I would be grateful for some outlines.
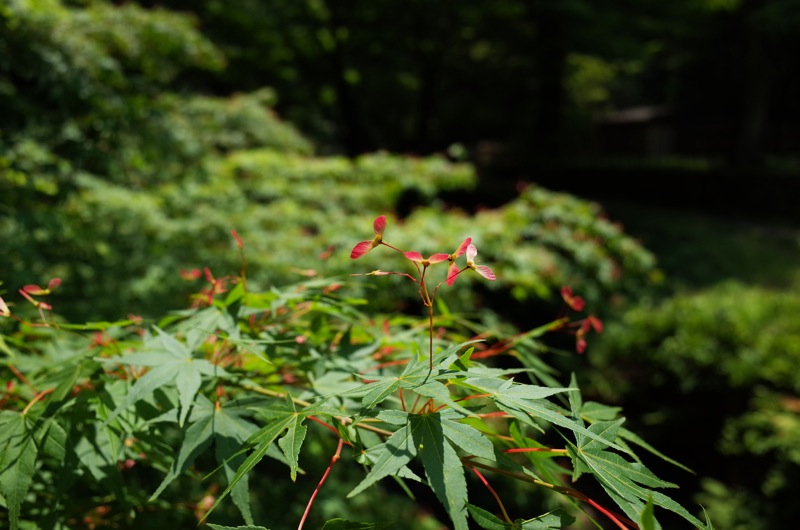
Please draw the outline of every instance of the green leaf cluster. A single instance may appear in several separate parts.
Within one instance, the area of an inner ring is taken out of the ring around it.
[[[116,5],[101,1],[84,3],[15,1],[0,15],[0,47],[6,58],[0,65],[0,237],[6,242],[0,261],[6,280],[25,286],[57,275],[65,281],[58,298],[75,319],[118,319],[120,305],[137,314],[159,315],[160,308],[180,306],[194,287],[176,280],[176,270],[208,267],[219,276],[238,270],[238,257],[227,252],[231,247],[230,229],[235,228],[246,242],[251,279],[262,286],[295,282],[303,274],[350,274],[347,252],[379,211],[404,218],[408,228],[398,240],[426,232],[431,252],[451,251],[450,235],[474,237],[484,260],[497,262],[502,274],[496,287],[523,301],[549,297],[564,284],[581,284],[589,301],[603,300],[610,292],[628,291],[646,282],[655,265],[650,254],[602,217],[597,205],[534,187],[506,207],[439,219],[443,194],[473,190],[478,182],[474,167],[437,156],[414,157],[375,153],[351,159],[335,156],[314,156],[312,143],[274,112],[277,94],[264,86],[226,97],[208,95],[196,76],[224,68],[223,56],[189,16],[132,4]],[[471,290],[459,287],[451,302],[456,309],[467,310],[477,304]],[[393,301],[378,293],[374,302],[387,309]]]
[[[549,370],[531,357],[534,346],[520,342],[517,353],[527,366],[499,369],[476,358],[489,345],[458,339],[465,330],[453,314],[437,321],[444,333],[434,340],[433,371],[426,355],[427,341],[406,317],[385,316],[383,324],[356,311],[357,300],[337,296],[333,281],[319,280],[263,291],[249,289],[240,278],[230,292],[218,294],[211,305],[176,312],[149,326],[133,321],[42,327],[6,320],[2,338],[7,347],[1,370],[5,380],[14,381],[3,391],[1,493],[14,530],[26,521],[42,524],[49,520],[89,520],[106,525],[112,513],[118,524],[135,525],[208,518],[220,525],[243,520],[248,526],[264,519],[276,528],[284,513],[252,503],[253,496],[263,494],[261,476],[274,486],[301,482],[332,454],[330,441],[340,443],[325,475],[362,475],[339,494],[346,503],[377,494],[392,479],[418,500],[442,505],[453,528],[468,529],[470,519],[483,528],[565,528],[576,517],[600,518],[594,506],[613,511],[608,499],[590,499],[580,491],[579,476],[591,474],[632,521],[646,514],[648,499],[658,508],[676,513],[698,528],[706,526],[659,490],[674,486],[650,473],[630,446],[660,454],[624,428],[617,409],[581,401],[578,387],[540,384],[539,379],[554,380]],[[475,478],[557,493],[561,508],[542,514],[520,506],[515,517],[492,515],[504,505],[479,506],[473,492],[483,487]],[[380,528],[391,522],[405,528],[411,522],[406,514],[381,515],[380,506],[373,506],[377,523],[330,518],[330,528]],[[196,512],[172,508],[179,498],[198,507]],[[335,488],[320,482],[321,495],[336,496]],[[75,503],[74,491],[91,492]]]
[[[667,403],[689,402],[703,405],[692,408],[691,417],[674,406],[664,407],[657,416],[652,416],[654,406],[638,407],[635,419],[640,422],[649,416],[669,431],[688,422],[705,427],[697,438],[706,442],[692,444],[691,451],[700,460],[716,457],[726,462],[715,475],[704,479],[698,486],[700,500],[720,526],[735,528],[766,528],[791,516],[788,499],[797,495],[796,480],[800,454],[796,451],[800,440],[800,418],[797,397],[800,384],[800,326],[795,316],[800,309],[800,297],[795,292],[748,286],[736,281],[729,281],[698,291],[681,293],[661,302],[643,301],[627,309],[618,322],[609,325],[593,349],[591,359],[594,367],[591,384],[610,400],[626,405],[633,403],[650,403],[655,396]],[[709,421],[724,409],[724,420]],[[752,467],[741,467],[742,461],[759,462]],[[729,396],[724,404],[719,401],[722,395]]]

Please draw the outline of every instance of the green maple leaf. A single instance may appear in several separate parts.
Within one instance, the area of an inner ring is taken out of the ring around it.
[[[294,408],[293,402],[290,402],[294,413],[287,417],[289,420],[286,426],[287,432],[284,436],[279,439],[278,444],[288,460],[290,464],[290,476],[292,481],[295,482],[299,465],[299,453],[307,432],[307,428],[303,423],[309,413],[298,413]]]
[[[231,484],[238,468],[245,461],[245,455],[241,453],[242,444],[257,430],[257,426],[241,417],[238,412],[226,407],[217,408],[214,420],[215,433],[214,440],[216,461],[223,466],[227,481]],[[253,521],[250,509],[249,483],[248,475],[245,475],[231,487],[231,498],[242,514],[246,523],[252,525]],[[270,447],[265,454],[274,458],[283,461],[276,448]]]
[[[479,377],[466,379],[463,383],[489,396],[500,409],[523,422],[536,428],[541,429],[534,419],[538,418],[588,437],[608,446],[621,449],[617,444],[600,436],[584,427],[582,422],[569,417],[569,413],[562,408],[544,399],[555,394],[567,392],[571,394],[577,394],[577,388],[555,388],[517,383],[511,380]]]
[[[678,486],[659,478],[640,462],[626,460],[623,456],[608,450],[594,439],[578,435],[578,444],[568,444],[567,448],[575,465],[573,481],[584,472],[590,472],[628,517],[634,520],[639,520],[648,502],[674,512],[699,528],[706,527],[702,523],[676,502],[666,495],[651,488],[673,488]],[[612,422],[598,422],[589,426],[589,430],[595,432],[598,437],[613,440],[616,436],[623,419]],[[654,518],[648,518],[653,529],[661,528]]]
[[[507,530],[513,528],[513,524],[503,520],[497,517],[493,514],[477,506],[469,504],[468,506],[468,510],[474,521],[482,528],[486,530]]]
[[[10,530],[18,530],[21,505],[32,483],[38,451],[34,439],[34,434],[28,425],[27,418],[19,412],[3,411],[0,415],[0,492],[4,496],[9,513]]]
[[[443,433],[446,438],[469,455],[490,460],[495,460],[495,453],[493,444],[483,433],[472,427],[456,421],[461,416],[455,411],[445,409],[438,414],[440,420]]]
[[[694,517],[682,506],[666,495],[651,488],[676,488],[675,484],[660,479],[639,461],[628,461],[622,455],[609,451],[611,447],[620,448],[613,443],[624,429],[620,428],[625,418],[620,418],[614,421],[597,421],[588,427],[590,435],[576,430],[576,444],[568,443],[567,448],[574,464],[573,482],[584,472],[591,473],[609,495],[630,519],[646,521],[650,528],[657,530],[661,528],[652,513],[652,507],[648,508],[648,504],[659,506],[680,515],[698,528],[708,528],[704,524]],[[570,394],[570,404],[573,416],[577,417],[579,423],[584,424],[579,412],[585,408],[578,391]],[[600,417],[612,417],[609,411],[600,411]],[[577,390],[574,374],[570,386]],[[595,405],[591,409],[598,416]],[[624,451],[631,455],[630,451]]]
[[[38,420],[36,427],[36,444],[38,448],[42,449],[44,453],[52,457],[61,462],[66,458],[67,452],[67,432],[63,426],[57,422],[54,417]]]
[[[620,407],[614,407],[594,402],[589,401],[579,407],[579,416],[588,422],[593,423],[600,421],[608,421],[616,419],[621,409]],[[663,460],[669,463],[687,471],[693,473],[691,469],[669,457],[658,450],[631,431],[621,427],[618,432],[618,438],[617,443],[621,445],[623,442],[629,442],[636,445],[657,456]],[[634,458],[638,459],[632,451],[627,451]]]
[[[469,411],[453,400],[450,391],[440,380],[448,380],[464,373],[442,368],[440,366],[448,366],[459,360],[457,352],[466,346],[476,341],[466,343],[454,345],[434,355],[434,365],[441,368],[434,368],[434,372],[429,372],[430,368],[429,360],[424,356],[420,355],[409,361],[400,375],[394,376],[361,376],[371,381],[360,387],[338,394],[343,397],[362,397],[363,412],[369,411],[399,389],[410,390],[424,397],[432,398],[439,402],[468,415]]]
[[[170,483],[187,470],[199,455],[203,453],[213,441],[217,462],[223,467],[229,484],[235,474],[235,469],[244,461],[244,456],[238,453],[245,442],[259,427],[242,417],[244,410],[233,405],[216,408],[213,403],[203,396],[199,396],[190,418],[191,424],[185,431],[183,441],[176,457],[167,474],[157,489],[150,497],[150,501],[156,499]],[[245,474],[231,490],[231,497],[248,524],[253,524],[250,510],[248,480]],[[281,457],[276,448],[272,457]]]
[[[346,497],[350,498],[358,494],[376,482],[386,477],[400,472],[417,453],[417,448],[414,443],[413,434],[408,423],[396,431],[377,449],[378,455],[374,464],[367,475]]]
[[[555,510],[534,518],[525,520],[519,519],[511,523],[502,520],[491,513],[479,507],[472,505],[468,505],[469,512],[475,522],[482,528],[486,530],[558,530],[569,527],[576,519],[561,509]]]
[[[370,449],[374,455],[372,467],[366,477],[349,493],[348,498],[356,495],[387,476],[409,476],[407,465],[414,457],[420,456],[429,484],[450,515],[456,530],[467,529],[467,488],[463,465],[456,451],[455,446],[471,455],[494,460],[495,456],[492,442],[476,429],[458,422],[463,417],[458,411],[450,410],[428,414],[409,414],[403,411],[387,410],[380,413],[377,418],[390,424],[401,426],[384,443]]]
[[[306,428],[302,423],[308,416],[315,415],[330,416],[339,412],[325,407],[323,403],[311,405],[301,410],[296,410],[294,403],[287,395],[286,401],[258,408],[259,413],[268,420],[268,424],[250,435],[245,442],[245,447],[253,447],[252,452],[244,459],[230,479],[227,487],[218,497],[213,505],[204,516],[203,521],[236,486],[244,480],[249,472],[259,463],[270,450],[274,450],[273,443],[280,438],[278,443],[289,464],[292,478],[296,478],[299,467],[299,453],[305,436]]]
[[[145,375],[138,379],[130,389],[122,402],[105,421],[103,425],[107,425],[126,409],[164,385],[174,385],[178,391],[180,406],[179,424],[183,426],[202,382],[203,376],[214,377],[224,377],[229,376],[225,370],[204,359],[194,358],[190,349],[185,345],[159,328],[155,328],[158,337],[145,341],[146,351],[109,359],[98,358],[99,361],[151,368]]]
[[[409,424],[414,442],[418,448],[418,454],[421,458],[429,484],[447,511],[456,530],[467,530],[467,486],[462,463],[454,449],[444,434],[441,418],[437,412],[432,414],[416,415],[409,416]]]
[[[645,507],[646,499],[652,499],[653,504],[677,513],[701,529],[703,524],[677,503],[665,494],[650,489],[675,487],[674,484],[661,480],[642,464],[628,461],[620,455],[603,450],[583,450],[569,443],[568,450],[576,465],[576,470],[591,472],[609,495],[631,519],[638,520]]]
[[[641,530],[655,530],[657,523],[655,519],[652,500],[648,498],[648,501],[645,507],[642,511],[640,515],[639,525]]]
[[[228,312],[220,310],[220,307],[212,306],[204,309],[198,310],[192,314],[186,319],[176,323],[173,330],[176,333],[185,335],[188,349],[193,350],[197,349],[208,337],[213,335],[218,330],[222,330],[227,334],[227,338],[233,342],[237,341],[240,335],[239,330],[234,319]],[[236,289],[240,288],[242,284],[237,284]]]
[[[151,496],[149,502],[155,500],[164,490],[168,485],[189,468],[194,461],[211,443],[214,437],[213,406],[207,399],[203,400],[198,399],[198,403],[193,416],[197,415],[196,420],[185,431],[184,438],[178,453],[166,476],[156,490]]]

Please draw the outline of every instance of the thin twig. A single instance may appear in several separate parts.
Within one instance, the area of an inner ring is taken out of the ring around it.
[[[37,402],[47,395],[53,392],[56,388],[50,388],[39,393],[35,395],[33,399],[28,403],[21,413],[22,416],[25,416],[31,407]]]
[[[486,487],[494,497],[499,506],[504,518],[508,523],[513,524],[513,523],[506,510],[503,503],[499,496],[486,479],[474,466],[468,465],[472,470],[479,478]]]
[[[320,489],[326,480],[334,464],[339,460],[343,444],[343,439],[339,437],[339,440],[336,451],[332,457],[331,461],[324,474],[311,496],[298,527],[298,530],[302,530],[302,529],[315,499]]]
[[[35,393],[37,393],[37,390],[27,379],[14,365],[9,363],[7,366],[16,376],[22,383]]]
[[[584,494],[572,488],[553,484],[534,478],[524,474],[498,468],[470,460],[466,460],[462,458],[462,462],[469,467],[475,467],[491,471],[523,481],[527,482],[556,491],[565,495],[590,504],[612,520],[616,525],[624,530],[629,530],[623,525],[626,524],[635,529],[639,528],[637,524],[631,520],[621,515],[604,508]]]

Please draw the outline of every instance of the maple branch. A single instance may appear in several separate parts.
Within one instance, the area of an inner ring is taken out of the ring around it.
[[[338,431],[334,427],[314,416],[308,416],[308,419],[313,421],[321,425],[336,434],[339,435]]]
[[[526,447],[522,448],[512,448],[504,449],[503,452],[508,453],[540,452],[559,453],[565,454],[569,453],[567,449],[543,448],[535,448]]]
[[[312,404],[302,399],[292,397],[287,393],[263,388],[258,386],[245,384],[242,388],[264,395],[284,399],[289,397],[294,404],[304,407],[308,407]],[[392,433],[383,429],[366,425],[363,422],[355,424],[355,427],[374,432],[386,436],[391,436]],[[352,419],[348,417],[337,417],[337,419],[346,425],[352,423]]]
[[[603,507],[582,493],[570,487],[555,485],[529,476],[524,474],[498,468],[488,465],[462,458],[462,463],[468,467],[475,467],[491,471],[539,486],[547,488],[565,495],[590,504],[612,520],[617,526],[623,530],[628,530],[625,524],[629,525],[631,528],[638,529],[639,527],[635,522],[621,515],[615,513]]]
[[[343,439],[339,437],[339,440],[336,451],[332,457],[330,463],[320,481],[311,496],[305,510],[298,527],[298,530],[302,530],[306,519],[316,497],[320,489],[326,480],[334,464],[339,460],[343,444]]]
[[[47,395],[53,392],[56,388],[50,388],[38,393],[34,397],[26,406],[21,413],[22,416],[26,415],[30,408],[37,402]]]
[[[504,518],[508,523],[513,524],[513,523],[506,510],[499,496],[486,479],[475,467],[467,465],[479,478],[482,482],[487,488],[493,496],[497,502],[500,508]]]
[[[28,380],[14,365],[9,363],[7,366],[16,376],[21,382],[35,393],[38,392],[36,389]]]

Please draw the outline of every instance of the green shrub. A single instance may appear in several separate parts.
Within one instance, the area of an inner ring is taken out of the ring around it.
[[[70,171],[70,165],[31,145],[8,155],[12,165],[0,173],[0,181],[14,199],[5,206],[13,214],[0,221],[0,232],[8,242],[4,257],[10,280],[23,284],[56,275],[68,280],[62,296],[75,304],[76,316],[114,318],[120,304],[134,311],[156,314],[163,305],[178,305],[189,288],[174,275],[176,270],[208,267],[220,274],[233,272],[239,267],[226,251],[230,249],[229,231],[234,228],[247,241],[252,280],[264,286],[296,280],[299,274],[348,274],[347,245],[355,227],[374,215],[375,210],[392,211],[411,195],[419,205],[394,234],[402,242],[421,232],[432,234],[420,251],[445,251],[444,233],[473,237],[503,272],[496,288],[508,291],[521,300],[552,296],[563,284],[582,284],[585,296],[595,304],[613,292],[623,293],[646,283],[653,270],[652,256],[601,216],[597,205],[534,187],[505,207],[466,215],[440,216],[436,197],[445,190],[471,188],[476,178],[471,166],[450,163],[438,157],[412,158],[380,153],[351,160],[336,157],[318,158],[269,149],[237,149],[204,159],[203,172],[145,188],[114,183],[90,174]],[[451,299],[457,309],[475,307],[474,295],[462,289]],[[114,291],[116,303],[99,295]],[[378,267],[378,263],[368,260],[367,266]],[[385,309],[389,302],[376,300]]]
[[[605,219],[596,205],[536,188],[528,188],[519,199],[504,208],[441,220],[442,192],[473,190],[477,178],[472,167],[437,157],[419,158],[377,153],[353,159],[311,156],[312,146],[295,128],[279,119],[271,108],[277,98],[269,89],[223,98],[200,94],[187,82],[195,70],[216,70],[224,65],[218,50],[195,29],[189,17],[162,10],[94,2],[75,8],[53,0],[14,2],[0,13],[0,48],[8,53],[0,68],[0,237],[4,242],[0,266],[9,282],[22,285],[58,275],[66,280],[60,298],[73,307],[74,318],[117,318],[120,306],[137,313],[160,314],[160,308],[179,306],[191,288],[176,277],[176,270],[209,267],[217,274],[230,274],[240,266],[230,255],[230,230],[235,228],[248,243],[251,280],[263,286],[293,282],[302,274],[349,274],[346,251],[351,231],[381,211],[405,217],[406,237],[424,229],[432,251],[452,251],[441,247],[443,233],[473,236],[503,273],[496,287],[521,301],[551,297],[564,284],[581,283],[586,298],[595,303],[645,283],[653,269],[652,256]],[[461,288],[451,299],[456,309],[476,307],[475,295]],[[394,302],[376,297],[377,306],[386,309]]]
[[[778,292],[744,285],[737,282],[728,282],[696,293],[679,294],[662,302],[644,302],[624,313],[619,321],[610,325],[592,358],[598,365],[625,366],[625,371],[637,371],[638,364],[653,367],[659,370],[639,370],[649,384],[672,384],[674,380],[660,381],[660,377],[672,376],[682,392],[721,390],[732,388],[751,388],[762,383],[791,392],[800,392],[800,322],[794,317],[800,309],[800,297],[797,293]],[[639,382],[620,379],[603,388],[608,391],[631,392]]]
[[[718,467],[720,475],[703,480],[703,494],[697,499],[705,505],[715,521],[728,521],[731,528],[777,528],[796,518],[796,505],[790,500],[798,495],[797,482],[800,460],[800,407],[796,396],[800,390],[800,295],[727,282],[699,292],[680,294],[658,303],[643,302],[625,312],[617,322],[611,322],[589,355],[594,367],[591,386],[605,396],[626,405],[635,403],[633,416],[637,422],[658,421],[661,432],[673,433],[692,423],[698,431],[688,440],[672,440],[671,444],[692,452],[692,460],[701,463],[721,455],[726,461]],[[737,502],[736,498],[747,498],[748,502]]]
[[[508,291],[520,302],[536,297],[552,299],[562,285],[581,285],[581,295],[593,304],[599,305],[610,296],[631,293],[659,280],[654,257],[633,239],[625,234],[619,226],[606,219],[599,205],[567,194],[553,192],[538,186],[529,186],[515,199],[502,207],[478,211],[474,216],[440,216],[435,209],[423,209],[408,217],[405,230],[408,234],[425,233],[432,234],[428,250],[446,250],[437,234],[454,234],[472,237],[480,242],[482,254],[496,264],[500,280],[493,287]]]

